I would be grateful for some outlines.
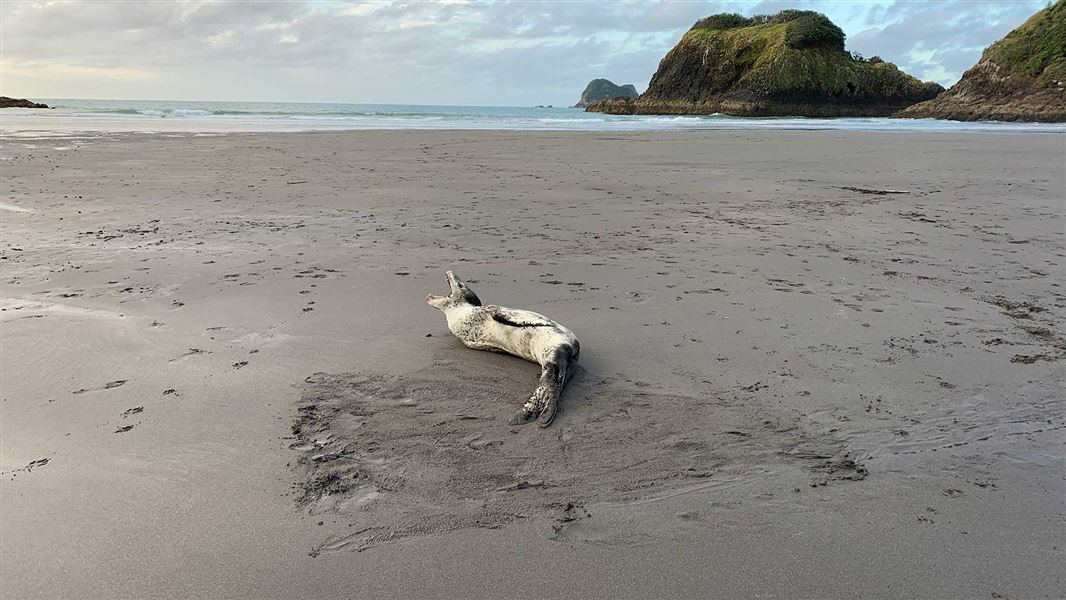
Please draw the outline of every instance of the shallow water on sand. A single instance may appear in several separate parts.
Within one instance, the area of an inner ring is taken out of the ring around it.
[[[967,123],[926,119],[853,118],[745,118],[722,115],[696,116],[607,115],[574,108],[503,107],[422,105],[114,100],[44,99],[53,109],[23,109],[3,111],[0,115],[0,134],[32,137],[81,132],[188,132],[193,133],[315,131],[385,129],[551,130],[570,131],[637,131],[709,129],[899,131],[941,131],[1066,132],[1063,124]]]

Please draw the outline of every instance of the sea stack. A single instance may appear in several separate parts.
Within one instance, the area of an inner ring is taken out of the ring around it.
[[[0,108],[29,108],[44,109],[51,108],[47,105],[42,103],[36,103],[27,99],[17,99],[4,96],[0,96]]]
[[[965,121],[983,120],[1014,121],[1066,122],[1066,0],[1059,1],[1038,12],[1020,26],[986,49],[978,63],[966,72],[956,84],[933,100],[908,107],[896,115],[902,117],[947,119]]]
[[[921,81],[878,57],[864,58],[844,51],[845,33],[824,15],[813,11],[786,10],[774,15],[759,15],[749,18],[736,14],[718,14],[698,21],[662,60],[645,93],[634,100],[603,100],[586,107],[588,111],[622,114],[660,114],[705,115],[719,113],[740,116],[888,116],[905,107],[934,97],[944,89],[936,83]]]
[[[617,98],[633,99],[638,97],[638,92],[633,84],[627,84],[619,86],[608,80],[600,78],[590,81],[583,92],[579,101],[573,106],[576,108],[584,108],[594,102],[601,100],[607,100]]]

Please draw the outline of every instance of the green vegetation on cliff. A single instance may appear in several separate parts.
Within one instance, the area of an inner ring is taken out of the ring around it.
[[[989,120],[1066,122],[1066,0],[1059,0],[1029,18],[1026,22],[986,49],[978,63],[966,72],[952,88],[931,101],[911,106],[898,114],[903,117],[928,117],[961,120]]]
[[[844,51],[845,34],[824,15],[811,11],[787,10],[772,16],[762,15],[749,18],[724,12],[698,21],[660,63],[647,91],[635,101],[606,101],[593,104],[589,109],[611,112],[678,114],[706,114],[717,112],[738,115],[886,115],[911,104],[934,97],[944,89],[934,83],[924,83],[879,58],[864,59]]]
[[[787,32],[785,40],[789,47],[796,49],[813,48],[844,49],[845,33],[823,14],[812,11],[804,11],[789,9],[774,15],[757,15],[750,18],[734,13],[720,13],[698,21],[691,30],[724,30],[765,25],[787,24]]]
[[[992,45],[983,53],[982,60],[990,60],[1010,71],[1048,82],[1055,82],[1066,79],[1066,1],[1060,0],[1053,5],[1037,13],[1023,24]]]

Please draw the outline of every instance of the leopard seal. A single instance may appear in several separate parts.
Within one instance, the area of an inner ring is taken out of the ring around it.
[[[450,270],[445,274],[451,292],[446,296],[429,294],[426,299],[427,303],[443,312],[450,331],[469,348],[507,353],[539,364],[542,370],[539,382],[528,400],[509,421],[513,425],[527,423],[535,419],[541,427],[548,427],[556,417],[561,392],[575,371],[579,353],[579,342],[574,333],[564,326],[535,312],[492,305],[483,306],[477,294]]]

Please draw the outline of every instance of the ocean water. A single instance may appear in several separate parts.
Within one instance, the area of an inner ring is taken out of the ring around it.
[[[0,134],[11,137],[58,137],[97,132],[127,132],[201,134],[244,132],[324,131],[383,129],[443,129],[577,131],[629,131],[727,129],[834,130],[946,132],[965,131],[1040,132],[1066,133],[1066,124],[966,123],[925,119],[849,118],[745,118],[720,115],[704,116],[628,116],[587,113],[580,109],[556,108],[309,103],[37,99],[57,108],[50,110],[6,109],[0,112]]]

